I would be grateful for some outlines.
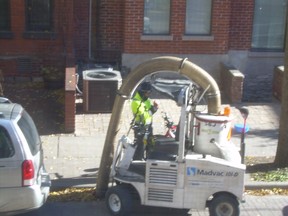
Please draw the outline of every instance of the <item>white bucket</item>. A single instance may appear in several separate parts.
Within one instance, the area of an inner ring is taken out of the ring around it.
[[[210,141],[214,140],[218,145],[223,146],[228,145],[231,133],[231,121],[232,121],[231,117],[225,116],[216,116],[205,114],[199,114],[195,116],[196,118],[195,133],[195,137],[194,152],[202,154],[208,154],[217,157],[221,157],[221,153],[219,149],[216,144]]]

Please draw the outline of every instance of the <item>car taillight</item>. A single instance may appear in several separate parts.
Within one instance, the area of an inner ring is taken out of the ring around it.
[[[22,164],[22,186],[29,186],[33,185],[34,181],[34,166],[32,161],[30,160],[25,160]]]

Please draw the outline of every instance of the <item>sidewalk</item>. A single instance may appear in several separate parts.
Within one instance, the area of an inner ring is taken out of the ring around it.
[[[90,114],[76,113],[76,130],[74,134],[62,134],[51,136],[42,136],[43,145],[45,157],[45,165],[47,170],[50,174],[52,181],[52,187],[73,187],[80,186],[84,187],[89,186],[95,187],[96,183],[96,174],[99,168],[103,147],[106,137],[106,132],[109,124],[111,113],[95,114]],[[275,156],[278,140],[278,135],[280,107],[280,103],[276,101],[272,103],[243,103],[234,105],[230,105],[232,109],[231,112],[235,118],[233,123],[244,123],[240,113],[235,107],[247,106],[250,113],[247,120],[250,130],[246,135],[245,144],[246,142],[246,156],[250,156],[259,157],[259,156],[270,157]],[[176,106],[172,100],[160,100],[160,110],[155,114],[154,121],[154,133],[164,134],[165,128],[161,114],[162,111],[166,112],[175,122],[178,121],[180,108]],[[126,103],[123,110],[121,122],[121,129],[118,135],[127,134],[130,124],[132,118],[129,103]],[[270,185],[251,182],[247,173],[246,182],[246,188],[266,187]],[[240,143],[240,134],[234,134],[233,141],[238,147]],[[278,183],[273,184],[269,183],[273,186],[277,185],[286,186],[286,184]]]

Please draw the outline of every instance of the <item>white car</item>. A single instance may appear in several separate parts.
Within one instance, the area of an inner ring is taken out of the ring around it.
[[[0,98],[0,215],[13,215],[29,211],[35,209],[40,208],[46,201],[50,191],[50,187],[51,183],[50,178],[44,167],[43,160],[43,151],[40,138],[38,132],[32,119],[20,104],[11,103],[8,99]]]

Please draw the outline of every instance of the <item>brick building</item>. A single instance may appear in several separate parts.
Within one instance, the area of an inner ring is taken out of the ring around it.
[[[64,73],[66,67],[74,66],[80,62],[85,63],[93,62],[115,64],[120,69],[130,70],[140,63],[152,57],[167,55],[186,57],[206,70],[220,83],[220,73],[222,63],[235,68],[242,72],[245,76],[243,101],[270,101],[272,96],[272,88],[273,70],[275,66],[283,65],[284,58],[284,41],[286,25],[286,16],[287,0],[245,0],[241,1],[227,0],[106,0],[85,0],[81,1],[73,0],[1,0],[0,5],[0,67],[5,77],[16,79],[25,77],[32,78],[41,76],[39,68],[49,66],[58,67]]]

